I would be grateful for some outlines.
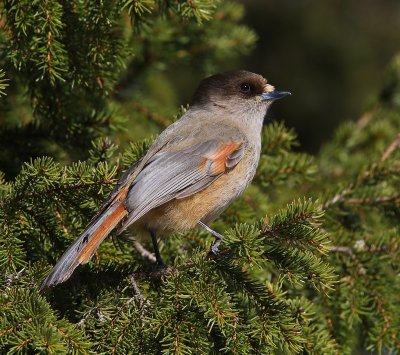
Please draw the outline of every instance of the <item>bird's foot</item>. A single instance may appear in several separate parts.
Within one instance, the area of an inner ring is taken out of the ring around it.
[[[168,268],[168,267],[161,259],[161,262],[157,261],[156,267],[156,271],[161,272],[165,272]]]
[[[205,224],[199,220],[198,225],[202,227],[212,234],[215,238],[215,240],[211,248],[211,253],[217,256],[219,247],[223,239],[223,236],[209,227]]]

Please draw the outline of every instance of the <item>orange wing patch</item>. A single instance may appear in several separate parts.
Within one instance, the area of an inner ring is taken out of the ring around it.
[[[231,154],[240,147],[242,143],[232,143],[228,144],[224,144],[214,153],[213,154],[206,157],[208,159],[204,162],[206,167],[207,165],[207,161],[211,161],[209,174],[214,175],[218,175],[225,172],[226,170],[226,161],[229,155]]]

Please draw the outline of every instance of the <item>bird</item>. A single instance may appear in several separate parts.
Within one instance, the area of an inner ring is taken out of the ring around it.
[[[216,255],[223,236],[209,227],[209,223],[216,219],[249,185],[254,177],[261,153],[261,134],[264,118],[270,105],[276,100],[291,94],[287,91],[278,91],[261,75],[243,70],[234,70],[213,75],[202,80],[195,91],[188,109],[181,118],[166,128],[155,140],[143,158],[127,170],[119,180],[109,197],[82,233],[64,253],[40,286],[41,290],[66,281],[78,266],[88,262],[104,239],[115,229],[117,235],[130,226],[150,234],[158,267],[165,267],[158,246],[158,238],[167,236],[173,233],[188,231],[196,227],[204,228],[216,238],[210,250]]]

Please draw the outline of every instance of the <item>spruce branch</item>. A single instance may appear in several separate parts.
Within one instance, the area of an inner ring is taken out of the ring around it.
[[[281,273],[281,277],[294,284],[300,285],[306,282],[310,282],[313,287],[325,289],[331,289],[336,277],[332,268],[329,264],[321,259],[321,256],[326,254],[328,250],[328,240],[327,235],[321,227],[322,218],[324,213],[320,205],[317,201],[307,200],[299,200],[291,203],[283,210],[271,218],[268,224],[264,221],[262,228],[262,232],[265,242],[264,256],[273,261]]]
[[[219,2],[220,1],[202,0],[185,0],[177,4],[176,10],[182,17],[190,19],[195,19],[200,25],[204,21],[208,21],[212,19],[213,14]]]
[[[359,174],[357,178],[346,187],[342,189],[332,197],[323,203],[322,208],[326,210],[341,203],[345,203],[357,205],[370,204],[372,205],[377,204],[392,204],[397,205],[399,202],[399,198],[397,194],[388,196],[358,197],[349,197],[357,191],[357,189],[366,185],[372,185],[380,183],[386,178],[394,178],[400,175],[400,166],[396,163],[388,165],[387,161],[400,145],[400,135],[397,135],[396,137],[385,150],[380,159],[379,162],[373,164]]]
[[[154,140],[154,136],[134,143],[130,143],[128,148],[125,151],[123,155],[121,160],[122,162],[122,167],[126,169],[131,167],[139,162],[141,158],[145,155],[147,151],[150,147]]]
[[[297,136],[293,130],[285,127],[283,123],[279,122],[273,122],[264,128],[263,133],[263,142],[262,153],[256,175],[255,180],[264,187],[272,185],[278,185],[289,182],[296,184],[309,180],[313,177],[318,170],[313,157],[307,154],[301,153],[295,153],[291,150],[298,145]]]
[[[134,27],[139,33],[143,26],[143,24],[149,22],[145,15],[149,15],[154,12],[156,3],[154,0],[121,0],[122,10],[127,9]]]
[[[300,248],[306,245],[312,251],[322,254],[326,252],[327,237],[323,230],[320,228],[324,212],[317,201],[303,199],[303,200],[294,201],[271,218],[265,220],[263,227],[263,235],[272,237],[282,243],[287,243]]]
[[[283,122],[274,121],[266,126],[263,131],[263,140],[262,153],[270,155],[276,155],[282,152],[288,152],[294,147],[298,146],[297,136],[294,130],[286,128]]]
[[[236,260],[227,254],[223,256],[215,258],[215,269],[225,280],[231,292],[238,291],[244,295],[248,300],[252,300],[261,308],[269,311],[270,315],[278,314],[282,311],[287,310],[287,305],[280,300],[279,294],[268,289],[263,285],[259,284],[256,280],[252,279],[249,273],[245,271],[242,267],[236,265]]]
[[[70,351],[83,354],[89,353],[91,344],[80,330],[75,329],[73,325],[62,319],[58,320],[48,304],[36,291],[14,286],[5,290],[0,297],[0,314],[2,320],[0,324],[3,331],[0,330],[0,345],[3,350],[12,351],[28,351],[31,349],[45,349],[50,352],[66,352]]]
[[[45,0],[40,9],[42,12],[42,21],[41,30],[46,34],[46,38],[41,40],[45,42],[43,47],[39,49],[43,54],[42,62],[39,62],[39,69],[43,71],[42,79],[46,73],[54,86],[56,80],[65,81],[62,75],[65,70],[65,63],[62,64],[65,53],[62,43],[57,39],[60,35],[63,26],[61,21],[62,11],[61,5],[54,1],[50,0]]]

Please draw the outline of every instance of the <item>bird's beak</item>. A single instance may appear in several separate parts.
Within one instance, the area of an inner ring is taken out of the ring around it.
[[[286,96],[291,95],[291,93],[287,91],[281,91],[275,90],[270,92],[264,93],[261,95],[264,101],[265,100],[269,100],[273,101],[279,99],[280,99]]]

